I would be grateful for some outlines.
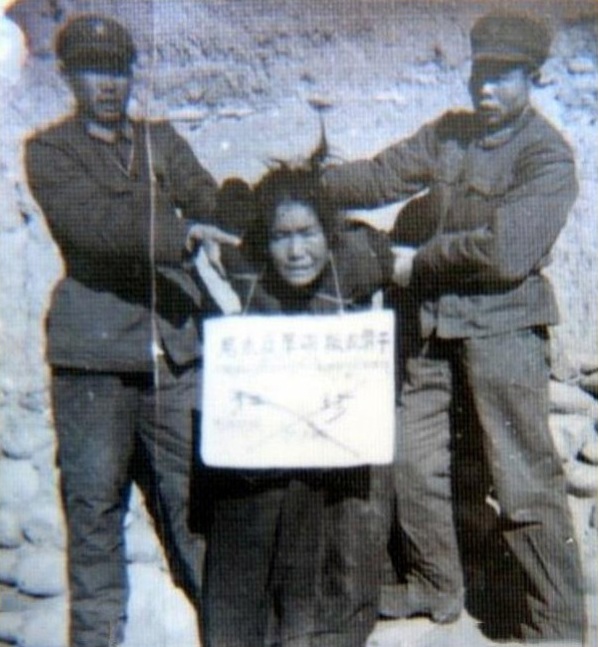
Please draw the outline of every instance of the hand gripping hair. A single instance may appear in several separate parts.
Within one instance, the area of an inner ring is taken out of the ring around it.
[[[256,259],[264,260],[267,252],[269,238],[278,205],[287,202],[297,202],[310,206],[317,216],[323,229],[329,246],[334,249],[338,236],[341,220],[334,206],[327,197],[323,189],[321,179],[323,170],[328,157],[328,145],[323,127],[321,137],[317,147],[306,160],[293,161],[273,160],[268,171],[253,188],[255,211],[255,222],[246,239],[251,255]]]

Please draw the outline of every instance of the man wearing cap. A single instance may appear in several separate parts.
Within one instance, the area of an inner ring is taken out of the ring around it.
[[[397,254],[397,277],[418,295],[420,338],[417,350],[406,358],[406,378],[401,395],[402,425],[398,441],[396,474],[397,514],[415,562],[405,584],[383,589],[381,611],[392,618],[426,614],[439,624],[457,619],[463,604],[464,586],[452,508],[451,481],[452,450],[455,436],[467,431],[450,429],[450,409],[461,405],[456,396],[465,390],[477,419],[503,538],[524,574],[526,605],[514,634],[527,641],[581,641],[584,624],[582,578],[560,462],[551,441],[548,426],[549,345],[547,327],[558,322],[554,294],[542,271],[577,194],[573,154],[559,133],[530,105],[530,91],[549,52],[550,36],[545,25],[526,15],[494,14],[478,19],[471,32],[473,61],[469,85],[474,111],[451,111],[368,161],[356,161],[328,169],[325,179],[330,195],[345,207],[372,207],[428,191],[419,206],[421,229],[432,233],[418,248]]]
[[[189,529],[189,494],[193,460],[192,415],[197,396],[196,373],[198,366],[198,315],[207,305],[205,293],[184,267],[200,244],[237,242],[209,222],[216,202],[216,183],[170,124],[132,120],[126,115],[136,51],[131,35],[120,23],[101,16],[85,15],[67,22],[55,42],[62,72],[76,99],[75,113],[34,136],[26,144],[26,165],[31,191],[39,203],[64,260],[65,275],[54,291],[47,323],[47,356],[52,369],[52,403],[57,434],[62,496],[68,528],[68,567],[71,604],[71,647],[105,647],[122,643],[127,601],[127,584],[124,547],[124,521],[132,479],[142,483],[175,580],[198,609],[200,592],[199,537]]]

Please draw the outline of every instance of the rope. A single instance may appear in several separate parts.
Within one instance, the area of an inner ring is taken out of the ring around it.
[[[160,367],[159,358],[163,353],[161,348],[157,317],[157,284],[155,223],[156,213],[156,192],[157,184],[154,171],[153,154],[149,122],[144,118],[144,138],[149,175],[150,191],[150,203],[149,207],[150,213],[149,252],[150,274],[150,306],[152,370],[156,397],[159,392],[160,382]]]
[[[159,462],[159,446],[156,436],[160,427],[159,422],[161,415],[161,398],[160,357],[163,353],[159,334],[157,310],[157,278],[156,255],[156,209],[158,184],[154,168],[154,153],[152,144],[150,123],[151,115],[150,107],[154,92],[154,78],[157,54],[156,47],[156,29],[154,4],[152,0],[152,34],[149,79],[143,108],[144,139],[148,169],[150,201],[149,226],[150,300],[151,344],[152,371],[153,376],[154,418],[153,424],[154,460]],[[164,515],[162,508],[160,494],[153,503],[157,511],[158,519],[155,518],[156,528],[164,523]],[[163,529],[159,531],[162,541],[164,537]],[[174,573],[170,570],[172,578]]]
[[[244,316],[247,315],[257,287],[259,281],[261,280],[265,270],[263,268],[258,275],[252,278],[252,280],[249,291],[247,297],[246,303],[242,310],[241,314]]]
[[[333,252],[329,252],[329,260],[331,268],[336,292],[339,306],[339,314],[344,316],[345,312],[344,304],[337,270],[334,260]]]
[[[152,38],[149,81],[144,103],[144,139],[150,186],[149,252],[150,274],[150,294],[151,350],[153,379],[156,402],[156,418],[158,417],[160,380],[160,364],[159,359],[162,353],[157,317],[157,280],[156,257],[156,203],[157,181],[154,169],[154,159],[150,127],[150,103],[152,99],[154,90],[154,76],[157,52],[156,47],[155,14],[152,2]]]

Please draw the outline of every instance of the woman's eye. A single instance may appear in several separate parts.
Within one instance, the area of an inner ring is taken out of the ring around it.
[[[303,233],[304,236],[309,237],[316,237],[320,235],[321,231],[316,228],[312,228],[314,229],[305,230]]]

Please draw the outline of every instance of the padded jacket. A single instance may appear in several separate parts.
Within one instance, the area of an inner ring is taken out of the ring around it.
[[[26,167],[30,188],[41,208],[64,261],[65,275],[55,288],[47,320],[47,355],[50,365],[100,371],[146,371],[152,369],[152,345],[157,343],[175,365],[184,365],[195,360],[199,354],[197,313],[205,301],[199,281],[183,269],[185,240],[191,219],[209,220],[215,207],[217,184],[208,172],[201,167],[188,144],[168,123],[130,122],[129,147],[132,152],[128,169],[117,157],[115,145],[98,136],[80,118],[70,117],[32,137],[26,144]],[[152,193],[148,159],[151,154],[154,180]]]
[[[558,313],[552,289],[542,272],[577,194],[577,185],[573,156],[569,146],[549,122],[530,107],[506,130],[493,134],[485,133],[472,112],[450,112],[422,128],[412,136],[388,148],[370,160],[356,161],[330,168],[323,177],[331,198],[344,207],[373,207],[427,192],[411,215],[416,214],[425,235],[415,257],[411,282],[420,297],[419,314],[422,334],[450,338],[485,336],[516,329],[557,323]]]

